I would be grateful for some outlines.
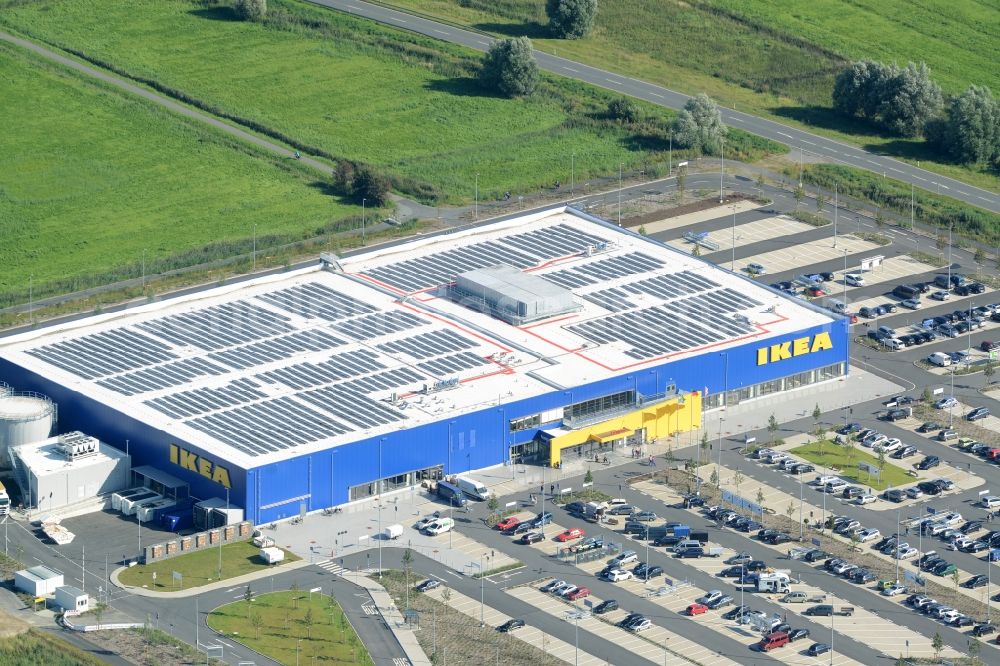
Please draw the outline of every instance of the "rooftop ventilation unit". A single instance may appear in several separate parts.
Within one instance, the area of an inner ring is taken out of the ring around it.
[[[59,445],[68,461],[72,461],[79,458],[95,455],[99,452],[99,441],[95,438],[84,434],[78,431],[74,431],[59,436]]]

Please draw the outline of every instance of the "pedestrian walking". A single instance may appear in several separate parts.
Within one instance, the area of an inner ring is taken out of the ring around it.
[[[653,456],[651,456],[653,455],[649,456],[649,465],[653,467],[656,467],[656,463]]]
[[[550,484],[550,494],[553,495],[555,494],[555,486],[554,484]]]

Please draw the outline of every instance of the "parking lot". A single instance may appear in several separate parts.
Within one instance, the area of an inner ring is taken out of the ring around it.
[[[671,230],[703,223],[720,218],[724,218],[733,214],[734,206],[737,214],[760,208],[762,205],[748,200],[742,200],[732,204],[725,204],[695,212],[654,221],[644,224],[647,235],[657,235]]]
[[[703,255],[715,251],[731,250],[734,246],[740,247],[761,241],[788,236],[813,230],[813,227],[785,216],[776,216],[737,225],[735,231],[735,245],[731,228],[710,232],[704,239],[719,246],[717,250],[711,250],[701,246],[700,250]],[[693,248],[693,244],[682,239],[668,241],[668,244],[689,254]]]
[[[764,266],[769,274],[793,271],[812,264],[816,264],[838,259],[843,260],[845,249],[849,255],[861,253],[876,253],[881,249],[879,245],[849,235],[839,237],[836,249],[829,238],[802,243],[789,243],[788,247],[759,254],[741,259],[742,264],[758,263]],[[849,265],[849,272],[853,267]]]

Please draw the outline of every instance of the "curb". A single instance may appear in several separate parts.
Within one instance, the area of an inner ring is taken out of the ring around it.
[[[205,592],[214,590],[229,586],[240,585],[281,573],[291,571],[309,566],[313,563],[305,559],[274,568],[269,568],[235,577],[224,579],[203,585],[173,592],[160,592],[141,587],[126,585],[120,582],[119,577],[120,572],[124,571],[128,567],[120,567],[111,572],[110,579],[115,586],[136,595],[153,598],[183,598],[200,595]]]

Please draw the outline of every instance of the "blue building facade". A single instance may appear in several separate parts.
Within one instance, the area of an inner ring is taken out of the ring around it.
[[[848,367],[849,323],[843,318],[764,341],[757,340],[718,351],[705,350],[701,354],[569,389],[500,404],[469,413],[244,470],[165,431],[0,357],[0,378],[19,390],[31,390],[50,396],[59,406],[59,431],[82,430],[113,446],[129,450],[135,465],[153,465],[189,483],[192,495],[199,498],[224,497],[228,489],[231,503],[245,507],[247,517],[258,524],[346,503],[381,491],[410,486],[427,469],[450,475],[511,462],[512,448],[539,440],[543,429],[561,425],[560,419],[532,423],[532,427],[511,429],[513,421],[534,415],[560,413],[562,408],[610,395],[653,396],[672,385],[683,391],[707,391],[709,409],[728,393],[731,403],[845,375]]]

